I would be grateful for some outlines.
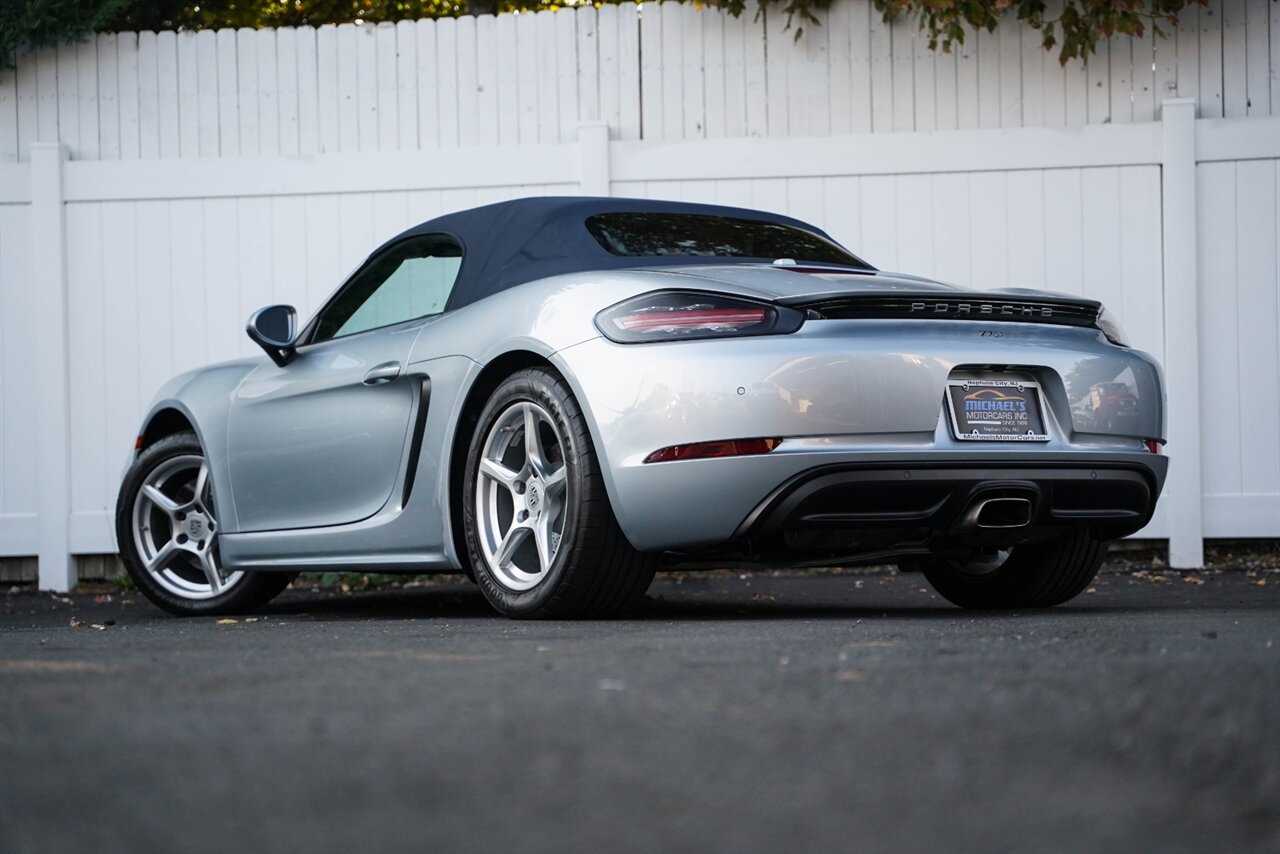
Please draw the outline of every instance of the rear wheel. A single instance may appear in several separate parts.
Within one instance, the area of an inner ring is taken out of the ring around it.
[[[598,460],[581,411],[563,379],[551,369],[526,369],[511,376],[496,389],[483,410],[469,450],[464,486],[463,522],[468,552],[478,583],[490,603],[501,613],[514,617],[537,618],[605,617],[619,613],[639,602],[652,579],[656,560],[633,549],[619,528],[606,495]]]
[[[913,558],[912,568],[921,570],[935,590],[953,604],[970,609],[1046,608],[1066,602],[1085,590],[1096,574],[1107,552],[1108,543],[1098,541],[1088,529],[1081,529],[1044,542],[1020,544],[1007,549],[992,549],[963,560],[953,558],[933,557]]]
[[[126,476],[119,495],[116,516],[117,541],[125,568],[140,591],[159,607],[179,615],[209,615],[247,611],[263,605],[286,587],[292,577],[285,573],[256,573],[227,569],[222,566],[218,546],[220,527],[206,458],[195,433],[186,432],[163,438],[141,452]]]

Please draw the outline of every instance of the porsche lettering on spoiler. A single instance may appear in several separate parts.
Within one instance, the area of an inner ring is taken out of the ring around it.
[[[927,314],[958,317],[969,316],[981,317],[988,316],[1053,318],[1054,310],[1052,306],[1021,303],[968,303],[930,302],[919,301],[910,303],[910,314]]]

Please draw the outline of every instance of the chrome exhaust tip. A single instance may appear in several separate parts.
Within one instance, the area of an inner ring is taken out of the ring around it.
[[[965,514],[962,524],[967,527],[987,529],[1004,529],[1024,527],[1030,523],[1032,514],[1032,503],[1030,499],[1018,497],[995,497],[976,501]]]

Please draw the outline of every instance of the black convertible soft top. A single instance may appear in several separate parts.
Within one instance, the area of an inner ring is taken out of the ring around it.
[[[411,228],[391,240],[371,256],[406,238],[428,234],[446,234],[457,240],[463,248],[463,259],[446,309],[452,310],[528,281],[570,272],[660,266],[726,263],[725,257],[700,255],[618,255],[607,251],[585,226],[588,218],[601,213],[668,213],[763,221],[801,229],[836,244],[830,236],[814,226],[786,216],[735,207],[641,199],[597,197],[534,197],[511,200],[441,216]],[[736,261],[775,259],[736,257]]]

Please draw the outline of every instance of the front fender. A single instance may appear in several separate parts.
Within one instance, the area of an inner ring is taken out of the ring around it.
[[[143,436],[162,413],[177,412],[191,424],[208,460],[214,493],[218,497],[220,521],[224,532],[231,533],[239,530],[227,459],[227,433],[229,410],[234,391],[252,370],[269,365],[266,359],[255,358],[215,365],[178,375],[163,385],[143,420],[138,435]]]

